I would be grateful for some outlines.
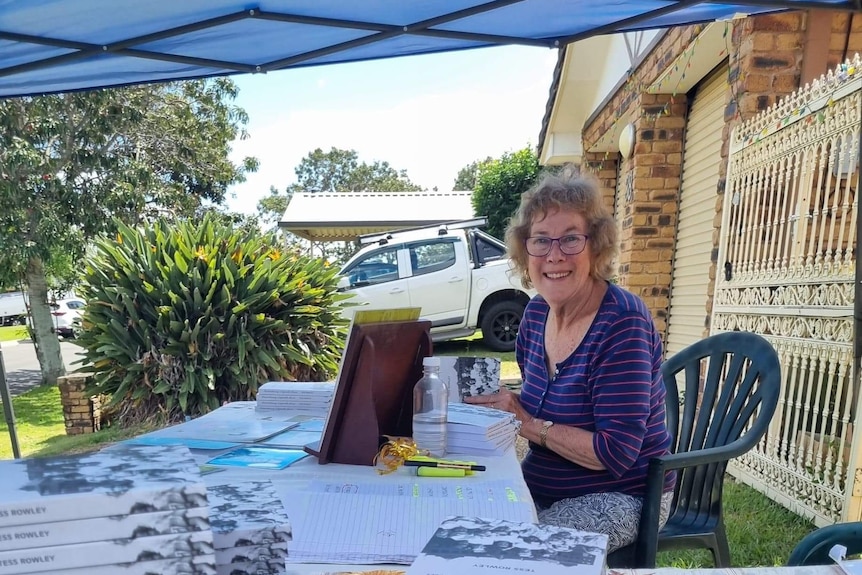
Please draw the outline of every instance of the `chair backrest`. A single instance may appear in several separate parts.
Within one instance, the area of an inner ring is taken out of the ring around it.
[[[819,528],[805,536],[792,551],[788,560],[787,566],[825,565],[833,564],[834,562],[829,556],[829,552],[834,545],[839,544],[846,547],[848,556],[862,553],[862,522],[840,523]]]
[[[667,392],[667,420],[672,439],[671,453],[715,451],[710,463],[683,468],[677,471],[677,481],[671,514],[683,513],[692,520],[705,514],[720,518],[723,476],[729,459],[745,453],[759,441],[766,431],[777,405],[781,382],[778,356],[771,344],[761,336],[747,332],[726,332],[711,336],[686,348],[664,362],[661,369]],[[680,397],[676,377],[681,371],[684,375],[684,395]],[[682,414],[680,418],[680,401],[682,401]]]

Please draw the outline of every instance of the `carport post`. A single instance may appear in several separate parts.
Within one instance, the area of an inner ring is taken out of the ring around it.
[[[16,460],[21,457],[20,452],[15,424],[14,411],[8,386],[3,358],[2,350],[0,350],[0,400],[2,400],[4,411],[5,420],[8,428],[11,442],[13,455]]]

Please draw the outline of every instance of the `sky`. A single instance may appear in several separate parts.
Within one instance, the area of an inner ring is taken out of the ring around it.
[[[426,189],[452,190],[458,170],[474,161],[536,145],[557,59],[557,50],[521,47],[499,47],[289,70],[262,75],[234,77],[240,89],[236,103],[249,114],[248,139],[233,142],[232,159],[236,162],[250,155],[261,161],[258,172],[247,175],[247,181],[229,189],[228,209],[247,214],[255,213],[258,200],[269,194],[270,185],[282,190],[295,181],[294,171],[303,157],[318,147],[326,151],[333,147],[356,150],[361,162],[387,161],[396,170],[406,170],[410,180]]]

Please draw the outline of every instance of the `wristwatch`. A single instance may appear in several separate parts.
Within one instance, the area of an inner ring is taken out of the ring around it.
[[[546,441],[547,443],[547,435],[550,428],[554,425],[554,421],[544,420],[542,423],[542,427],[539,434],[540,440],[540,444],[543,448],[547,448]]]

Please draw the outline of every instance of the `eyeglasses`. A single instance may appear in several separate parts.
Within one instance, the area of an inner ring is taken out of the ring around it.
[[[526,251],[530,255],[536,257],[543,257],[550,253],[554,242],[557,242],[562,253],[569,255],[577,255],[584,251],[589,236],[585,234],[570,234],[557,238],[538,236],[528,237],[525,242]]]

